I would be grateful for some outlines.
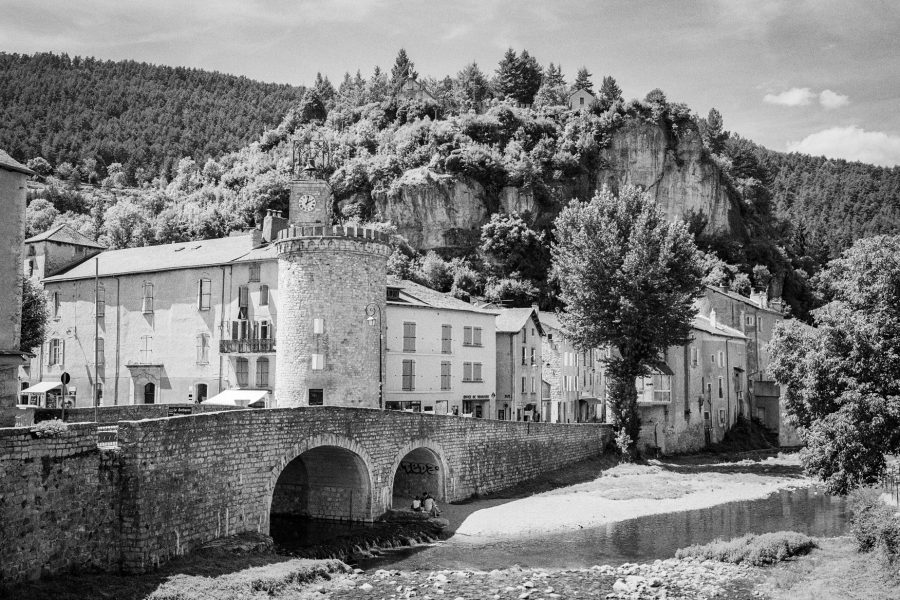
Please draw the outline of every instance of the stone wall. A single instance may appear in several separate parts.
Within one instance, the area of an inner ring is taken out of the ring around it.
[[[240,407],[186,403],[171,403],[167,404],[103,406],[98,408],[97,412],[101,423],[112,423],[123,421],[154,419],[187,414],[198,414],[231,410],[239,410]],[[93,408],[71,408],[64,410],[64,419],[67,423],[95,422],[95,412]],[[39,422],[51,419],[60,419],[63,413],[61,409],[39,409],[34,409],[34,422]]]
[[[128,490],[121,477],[118,453],[98,450],[95,425],[73,425],[58,437],[37,438],[26,428],[0,429],[0,560],[0,583],[30,579],[75,569],[117,569],[119,560],[119,511],[122,492]]]

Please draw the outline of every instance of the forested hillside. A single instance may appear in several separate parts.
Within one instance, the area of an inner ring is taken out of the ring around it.
[[[45,53],[32,56],[0,53],[0,146],[21,161],[40,156],[55,166],[66,163],[81,170],[81,180],[98,182],[107,176],[107,166],[120,162],[129,181],[140,183],[162,175],[168,180],[181,156],[192,156],[198,161],[217,157],[246,145],[264,130],[277,124],[302,95],[302,88],[258,82],[242,77],[195,69],[175,68],[131,61],[114,62]]]
[[[606,75],[596,91],[586,68],[568,85],[558,65],[541,66],[528,52],[507,51],[492,74],[472,63],[444,79],[417,76],[411,60],[402,49],[389,72],[376,67],[369,76],[347,74],[337,88],[321,76],[305,91],[203,72],[126,63],[103,63],[43,55],[34,58],[4,56],[5,74],[18,65],[34,79],[25,79],[16,98],[33,98],[36,106],[27,120],[0,125],[0,144],[45,177],[43,186],[30,191],[27,217],[29,236],[64,221],[113,248],[217,237],[256,225],[266,209],[286,209],[293,145],[317,140],[319,166],[335,192],[334,220],[341,222],[385,222],[388,209],[399,200],[454,188],[470,199],[475,192],[488,215],[473,216],[465,233],[476,235],[450,253],[419,253],[401,242],[390,262],[391,272],[461,296],[478,295],[497,301],[553,306],[556,295],[546,250],[552,238],[552,216],[573,197],[587,199],[597,186],[607,183],[612,150],[625,152],[623,131],[655,131],[662,142],[659,152],[675,157],[671,169],[687,171],[681,160],[688,154],[709,177],[700,182],[725,197],[737,224],[727,231],[708,227],[709,215],[683,212],[707,257],[708,281],[744,293],[773,284],[801,317],[815,304],[807,282],[824,264],[859,237],[899,229],[900,173],[895,169],[772,152],[729,132],[715,108],[702,118],[656,89],[642,99],[625,100],[614,78]],[[117,144],[139,148],[127,153],[132,168],[109,160],[98,186],[86,186],[88,164],[65,162],[106,147],[108,136],[95,132],[115,128]],[[82,125],[47,108],[52,101],[71,106],[105,105],[87,113],[97,123]],[[589,89],[597,98],[586,110],[571,110],[564,104],[572,89]],[[43,63],[50,79],[56,74],[70,87],[51,92],[52,100],[39,100],[40,90],[53,88],[28,61]],[[206,128],[227,128],[229,135],[208,133],[188,116],[195,106],[221,107],[222,116],[196,115]],[[406,97],[400,92],[410,73],[429,94]],[[118,85],[134,92],[118,103],[102,98]],[[226,117],[226,107],[254,106],[259,112]],[[510,192],[526,207],[495,214],[508,204]],[[436,208],[425,202],[406,214],[426,216]],[[30,140],[27,151],[1,137],[5,135]],[[135,92],[148,83],[149,105]],[[76,74],[85,69],[94,75],[84,83]],[[453,203],[458,196],[445,194],[443,204]],[[122,73],[147,72],[141,79]],[[451,213],[461,206],[444,206]]]

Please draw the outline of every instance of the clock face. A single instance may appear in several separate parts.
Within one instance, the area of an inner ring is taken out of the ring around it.
[[[316,206],[316,198],[311,195],[307,194],[299,197],[298,200],[298,207],[302,210],[309,212],[313,211]]]

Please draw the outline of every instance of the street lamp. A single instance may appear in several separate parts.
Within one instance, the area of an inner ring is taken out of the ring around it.
[[[375,326],[375,320],[376,313],[378,318],[379,336],[378,356],[379,364],[379,408],[383,410],[383,365],[382,350],[384,337],[383,330],[383,325],[382,310],[379,304],[372,302],[365,307],[366,320],[370,326]]]

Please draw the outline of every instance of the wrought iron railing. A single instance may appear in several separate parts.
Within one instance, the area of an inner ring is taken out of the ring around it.
[[[275,339],[244,339],[240,340],[220,340],[220,353],[267,353],[275,351]]]

